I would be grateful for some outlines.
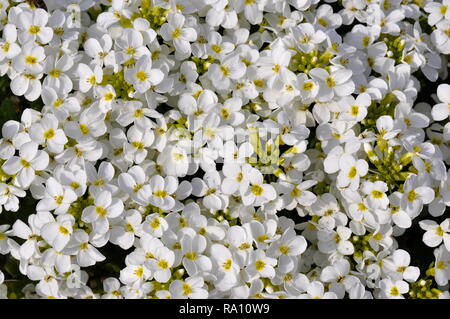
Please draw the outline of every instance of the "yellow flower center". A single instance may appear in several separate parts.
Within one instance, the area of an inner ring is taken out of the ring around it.
[[[323,18],[319,18],[318,21],[319,24],[325,27],[329,26],[328,25],[328,21],[327,20]]]
[[[264,234],[259,236],[255,239],[259,242],[264,242],[269,239],[269,236],[266,234]]]
[[[407,195],[407,200],[410,202],[412,202],[416,200],[418,196],[417,194],[414,190],[410,190]]]
[[[136,111],[135,109],[134,116],[136,118],[140,118],[144,116],[144,110],[142,109],[137,109]]]
[[[59,108],[60,106],[64,104],[64,100],[63,100],[60,98],[59,98],[55,100],[53,104],[53,105],[55,108]]]
[[[189,252],[185,254],[185,258],[187,258],[189,260],[196,260],[198,257],[196,252]]]
[[[264,188],[262,186],[255,184],[251,186],[251,192],[256,196],[261,196],[264,192]]]
[[[145,147],[144,143],[143,143],[139,141],[135,141],[131,143],[132,146],[139,150],[143,150]]]
[[[53,139],[51,138],[55,137],[56,133],[54,129],[49,129],[43,133],[43,137],[46,139]]]
[[[299,189],[300,188],[294,187],[291,192],[292,193],[290,193],[292,197],[297,197],[301,195],[302,193],[303,192]]]
[[[222,267],[226,270],[230,270],[232,266],[232,261],[229,257],[223,264]]]
[[[167,192],[164,190],[157,190],[153,192],[153,195],[156,197],[161,198],[165,198],[167,196]]]
[[[328,87],[333,88],[336,86],[335,80],[331,77],[327,77],[325,81]]]
[[[107,211],[104,207],[100,206],[96,206],[95,211],[100,217],[105,217],[107,213]]]
[[[21,159],[20,162],[23,167],[26,168],[30,167],[31,165],[27,160],[23,159]]]
[[[140,278],[143,276],[144,272],[144,271],[143,267],[138,267],[134,272],[135,275]]]
[[[79,125],[79,128],[82,134],[86,136],[87,135],[91,132],[90,131],[89,127],[85,124],[83,124],[83,123]]]
[[[184,154],[180,153],[173,153],[173,159],[176,161],[182,161],[184,158]]]
[[[25,62],[28,64],[33,65],[37,63],[37,58],[33,56],[28,56],[25,58]]]
[[[213,51],[218,54],[222,51],[222,49],[220,45],[215,44],[211,46],[212,51]]]
[[[172,33],[172,38],[175,39],[179,38],[181,35],[181,30],[180,28],[176,28]]]
[[[62,195],[58,195],[60,196],[55,196],[54,199],[57,204],[60,205],[63,203],[64,196]]]
[[[189,284],[185,283],[184,283],[182,287],[183,293],[183,295],[188,295],[192,293],[192,288]]]
[[[355,178],[357,174],[357,170],[356,166],[352,166],[349,171],[348,176],[349,179],[351,179]]]
[[[380,233],[377,233],[372,236],[375,240],[380,241],[383,237],[384,236]]]
[[[124,228],[125,228],[125,231],[128,232],[134,232],[134,229],[132,225],[128,223],[127,223]]]
[[[1,49],[5,52],[8,52],[10,48],[10,43],[8,42],[3,43],[5,44],[0,45]]]
[[[290,250],[288,246],[284,245],[280,245],[282,246],[279,246],[279,251],[282,253],[280,254],[286,255],[288,254]]]
[[[41,29],[40,26],[36,25],[31,25],[33,26],[30,26],[28,31],[30,32],[28,33],[35,35],[39,33]]]
[[[87,80],[88,83],[92,85],[95,85],[96,83],[96,78],[93,74],[92,76],[90,76]]]
[[[303,90],[308,91],[312,90],[314,87],[315,86],[314,83],[309,81],[310,82],[304,82],[303,85]]]
[[[136,73],[136,77],[139,81],[143,82],[147,80],[148,78],[148,76],[146,72],[141,70]]]
[[[265,263],[263,260],[257,260],[255,263],[255,267],[257,271],[262,271],[264,269],[266,264]]]
[[[246,250],[250,248],[252,246],[248,243],[243,243],[237,248],[240,250]]]
[[[443,237],[443,236],[445,232],[442,228],[443,227],[440,226],[436,227],[436,235],[441,236],[439,237]]]
[[[378,199],[383,197],[384,193],[378,190],[372,190],[372,192],[371,193],[373,198]]]
[[[393,286],[391,289],[390,294],[393,296],[398,296],[400,293],[397,287]]]
[[[103,96],[105,101],[109,101],[108,102],[113,100],[114,98],[114,94],[111,92],[107,92],[109,93],[104,94],[104,96]]]
[[[363,46],[366,47],[368,46],[370,42],[370,38],[369,36],[365,36],[363,39]]]
[[[272,69],[275,73],[279,73],[281,66],[278,64],[276,64]]]
[[[165,259],[160,259],[158,263],[158,266],[163,269],[167,269],[169,266],[168,260],[167,262]]]
[[[50,71],[49,74],[51,77],[58,78],[60,77],[61,71],[58,69],[54,69]]]
[[[128,47],[126,50],[126,54],[130,55],[134,55],[136,53],[136,49],[133,47]]]
[[[156,229],[160,227],[161,223],[160,219],[159,218],[155,218],[150,224],[150,226],[152,229]]]
[[[219,67],[221,71],[225,77],[229,76],[230,74],[229,68],[226,66],[222,65]]]
[[[62,226],[58,226],[60,227],[58,229],[61,234],[65,235],[69,235],[69,233],[70,233],[68,229]]]

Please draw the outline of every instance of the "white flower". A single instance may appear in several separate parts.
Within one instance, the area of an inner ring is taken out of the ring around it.
[[[368,203],[372,209],[386,209],[389,203],[389,199],[385,193],[389,190],[387,184],[381,181],[377,181],[373,183],[374,182],[365,181],[362,186],[362,190],[367,196]]]
[[[77,70],[79,78],[79,85],[80,91],[84,93],[89,92],[91,88],[96,86],[97,84],[102,82],[103,76],[102,68],[98,65],[94,65],[92,70],[88,65],[81,63],[78,66]]]
[[[263,16],[263,12],[262,12],[265,6],[266,2],[266,0],[238,0],[236,10],[239,14],[239,12],[244,11],[244,14],[247,20],[252,24],[259,24],[262,20]]]
[[[170,268],[171,268],[174,262],[175,255],[171,250],[166,247],[160,247],[156,249],[154,259],[150,260],[150,268],[153,271],[153,275],[156,281],[163,283],[167,282],[171,276],[171,272]]]
[[[190,55],[191,51],[190,42],[196,41],[197,35],[195,29],[187,27],[188,28],[184,27],[185,21],[185,17],[181,14],[175,13],[168,16],[168,22],[162,25],[160,30],[161,34],[165,41],[169,41],[172,40],[177,52],[180,57],[185,57]]]
[[[71,203],[75,201],[77,197],[73,190],[60,184],[57,180],[51,177],[46,181],[45,193],[42,199],[38,203],[36,207],[36,211],[49,211],[54,210],[57,215],[66,213],[69,208]]]
[[[150,130],[146,130],[135,125],[133,125],[127,132],[128,143],[124,146],[125,158],[136,163],[136,164],[140,164],[145,158],[147,154],[147,148],[153,143],[154,139],[154,133]]]
[[[155,237],[156,237],[160,238],[163,234],[168,228],[168,224],[166,220],[162,218],[159,214],[155,213],[147,216],[142,227],[145,232]]]
[[[77,263],[82,267],[86,267],[94,265],[95,263],[103,261],[106,257],[101,254],[98,250],[89,243],[89,236],[83,231],[78,230],[74,232],[72,239],[68,244],[66,249],[68,253],[72,255],[76,255]]]
[[[53,34],[53,30],[49,27],[46,26],[49,18],[49,14],[45,10],[38,8],[39,9],[28,11],[23,11],[19,14],[17,18],[18,22],[18,26],[21,31],[23,31],[19,33],[19,41],[22,43],[26,43],[32,41],[37,41],[43,44],[49,43],[52,38]]]
[[[300,295],[300,298],[305,299],[337,299],[336,293],[332,292],[325,292],[324,286],[321,282],[317,281],[312,281],[314,282],[309,283],[305,294]]]
[[[226,291],[230,289],[235,286],[238,282],[238,277],[240,268],[233,259],[232,252],[224,246],[219,244],[215,244],[211,246],[211,254],[214,267],[218,274],[218,282],[216,286],[219,290]]]
[[[2,37],[3,38],[0,42],[0,61],[3,61],[5,59],[12,59],[22,52],[20,46],[16,43],[17,37],[17,31],[15,25],[11,24],[6,24],[1,32],[3,32]]]
[[[423,240],[426,245],[430,247],[436,247],[440,245],[444,241],[445,246],[449,251],[450,245],[450,219],[445,219],[442,223],[438,224],[431,220],[423,220],[419,222],[421,228],[426,231],[423,236]]]
[[[189,275],[193,276],[203,272],[211,270],[212,264],[210,258],[202,254],[205,250],[207,245],[205,237],[201,235],[195,234],[195,232],[186,232],[181,239],[181,243],[182,251],[184,255],[183,261],[183,265]]]
[[[311,77],[319,82],[319,91],[317,95],[318,100],[325,102],[331,100],[335,96],[347,96],[354,92],[355,86],[351,79],[352,73],[349,69],[338,69],[330,73],[323,69],[319,68],[315,68],[310,71]]]
[[[348,187],[353,190],[355,190],[359,187],[360,181],[360,177],[364,177],[368,171],[368,163],[364,160],[355,160],[355,158],[349,155],[341,157],[339,162],[340,164],[340,171],[337,178],[337,187]]]
[[[447,0],[443,0],[442,3],[434,2],[430,2],[425,5],[424,10],[429,13],[428,18],[428,24],[432,26],[444,19],[450,20],[450,12],[448,9],[450,5],[450,2]]]
[[[427,204],[431,203],[435,195],[434,190],[427,186],[421,186],[423,185],[419,179],[415,176],[412,176],[405,181],[404,188],[404,192],[401,201],[401,206],[406,212],[411,213],[414,217],[422,210],[423,204]]]
[[[93,224],[93,229],[95,233],[104,233],[108,231],[109,227],[109,219],[117,217],[123,212],[123,204],[121,200],[116,198],[112,198],[111,193],[107,191],[103,191],[94,198],[94,205],[86,207],[83,211],[81,219],[86,222]]]
[[[394,281],[390,279],[384,279],[380,281],[380,288],[384,298],[393,299],[404,299],[403,293],[404,294],[406,294],[409,290],[409,284],[401,280]]]
[[[437,90],[438,99],[442,102],[435,105],[432,110],[432,115],[434,120],[438,121],[445,120],[450,114],[450,85],[446,84],[440,84]]]
[[[249,277],[253,279],[261,277],[264,278],[272,278],[275,276],[275,272],[274,268],[277,264],[277,260],[273,258],[267,257],[263,250],[258,250],[253,251],[250,255],[250,259],[247,267],[246,268],[246,272]]]
[[[169,290],[172,295],[174,299],[206,299],[208,296],[208,291],[203,288],[204,284],[203,278],[198,276],[188,277],[184,281],[178,280],[173,281],[170,285]]]
[[[257,206],[271,200],[274,200],[276,197],[276,193],[275,189],[271,185],[264,183],[262,174],[258,171],[252,171],[249,176],[249,186],[241,186],[240,191],[242,198],[243,203],[248,206],[248,205],[252,205]]]
[[[322,271],[320,279],[327,283],[331,283],[330,291],[334,292],[340,299],[345,295],[345,291],[351,291],[358,282],[358,278],[354,276],[349,274],[350,270],[350,263],[345,259],[343,259],[330,266],[325,267]]]
[[[303,52],[308,53],[314,49],[315,47],[326,39],[326,34],[320,30],[316,31],[313,25],[309,23],[303,23],[298,25],[291,29],[294,44]]]
[[[74,61],[69,55],[65,54],[58,59],[55,56],[51,55],[46,58],[46,64],[44,68],[44,72],[48,74],[43,83],[45,87],[49,87],[53,89],[60,94],[66,94],[72,91],[73,85],[72,80],[67,73],[71,70],[74,64]]]
[[[114,225],[111,230],[110,241],[115,244],[119,245],[123,249],[129,249],[133,245],[135,240],[135,236],[141,234],[141,227],[142,217],[138,211],[132,210],[124,212],[123,217],[119,224]]]
[[[115,62],[115,58],[114,51],[111,51],[112,45],[112,39],[108,34],[104,34],[100,39],[93,38],[89,38],[84,44],[84,48],[87,55],[92,58],[95,64],[101,67],[104,65],[109,66],[114,66],[116,61]]]
[[[62,121],[66,120],[70,113],[75,113],[80,111],[80,105],[78,101],[75,97],[69,97],[65,94],[58,95],[56,91],[52,87],[46,86],[43,90],[41,96],[44,103],[51,111],[56,116],[58,120]]]
[[[204,174],[203,180],[195,177],[192,181],[193,191],[192,189],[192,194],[199,197],[203,197],[203,203],[208,209],[217,210],[225,209],[228,204],[228,197],[221,194],[220,189],[221,182],[220,175],[215,171],[211,171]]]
[[[40,230],[42,226],[54,220],[50,213],[46,212],[38,212],[37,214],[33,214],[28,217],[28,224],[27,224],[20,220],[15,221],[12,227],[13,235],[22,239],[25,240],[22,244],[17,247],[12,246],[11,251],[17,250],[17,254],[16,252],[17,259],[23,259],[28,260],[34,256],[35,254],[39,253],[39,242]]]
[[[19,156],[14,156],[10,158],[3,164],[2,168],[4,172],[10,175],[16,175],[15,180],[18,186],[24,188],[28,188],[33,181],[35,177],[36,171],[41,171],[45,169],[48,165],[49,161],[49,157],[47,153],[43,151],[39,151],[37,143],[29,142],[22,145],[19,151]]]
[[[267,52],[267,54],[262,54],[257,62],[258,70],[258,75],[262,78],[267,80],[267,84],[270,88],[274,82],[281,81],[279,82],[284,83],[288,76],[291,72],[288,68],[289,62],[291,58],[291,53],[287,50],[281,46],[278,46]]]
[[[410,262],[410,255],[406,251],[401,249],[397,249],[392,255],[392,259],[386,259],[384,263],[384,267],[390,272],[393,278],[397,278],[399,280],[403,279],[409,282],[415,282],[418,278],[420,274],[420,271],[418,267],[409,266]]]
[[[157,69],[152,69],[152,61],[148,56],[144,55],[138,60],[133,68],[128,68],[125,72],[125,78],[128,82],[128,83],[132,84],[136,91],[140,93],[145,93],[150,87],[159,84],[163,80],[164,76],[161,70]]]
[[[294,207],[298,205],[307,206],[311,206],[316,200],[316,195],[312,192],[308,190],[318,182],[310,180],[308,181],[304,181],[297,185],[288,183],[282,182],[280,186],[283,187],[283,193],[282,199],[286,207]]]
[[[41,229],[41,235],[44,239],[49,244],[58,251],[62,251],[70,240],[72,233],[75,220],[73,216],[68,214],[64,214],[57,217],[56,221],[49,223],[45,224]]]
[[[219,90],[229,90],[232,86],[233,80],[237,80],[242,77],[245,73],[246,69],[245,64],[241,62],[237,56],[231,56],[233,57],[223,59],[220,64],[214,64],[209,67],[208,71],[208,75],[215,87]]]
[[[103,289],[105,293],[106,294],[102,295],[102,299],[123,299],[122,291],[121,286],[119,280],[113,277],[108,277],[110,278],[106,278],[103,282]]]
[[[443,286],[447,284],[450,277],[450,269],[449,265],[450,259],[450,252],[446,249],[445,245],[441,245],[436,249],[434,251],[435,261],[434,265],[435,265],[434,269],[435,273],[434,275],[437,285]]]
[[[319,231],[317,235],[319,240],[318,245],[321,252],[328,253],[334,252],[336,251],[343,255],[349,255],[353,254],[354,250],[354,246],[348,239],[350,238],[352,231],[348,228],[342,226],[338,226],[336,231]]]
[[[160,153],[157,159],[158,164],[163,167],[164,171],[167,175],[182,177],[186,175],[188,170],[189,164],[189,158],[184,149],[176,146],[170,146],[166,148],[165,152]]]
[[[48,114],[43,117],[41,121],[32,125],[30,129],[30,136],[33,141],[39,144],[46,144],[50,152],[59,153],[63,150],[64,146],[68,141],[63,130],[58,127],[58,121],[54,115]]]
[[[175,192],[178,186],[178,182],[177,178],[172,176],[168,176],[164,178],[158,175],[155,175],[150,179],[149,184],[149,191],[152,193],[148,201],[155,206],[162,208],[160,209],[168,210],[172,209],[175,205],[175,200],[171,195]]]

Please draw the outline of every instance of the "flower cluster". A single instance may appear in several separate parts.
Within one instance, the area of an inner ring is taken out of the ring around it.
[[[26,101],[41,103],[42,109],[26,108],[19,121],[10,120],[3,124],[0,154],[0,252],[14,264],[24,285],[12,292],[14,280],[5,268],[0,271],[0,297],[59,298],[450,298],[450,219],[444,215],[450,203],[450,85],[444,83],[450,51],[450,1],[420,0],[108,0],[0,0],[0,75],[9,77],[11,92]],[[418,268],[414,247],[401,245],[398,239],[411,228],[419,227],[423,242],[435,254],[427,269]],[[20,214],[21,202],[31,197],[36,201],[35,210]],[[430,97],[429,87],[436,87],[438,92]],[[1,222],[7,216],[12,223]]]

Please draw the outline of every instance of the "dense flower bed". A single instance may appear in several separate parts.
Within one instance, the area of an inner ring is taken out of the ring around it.
[[[0,0],[0,73],[24,108],[19,121],[10,119],[3,124],[0,151],[0,298],[449,298],[450,260],[450,222],[445,208],[450,204],[450,123],[450,85],[446,84],[450,46],[450,1],[408,0],[36,0],[32,1]]]

